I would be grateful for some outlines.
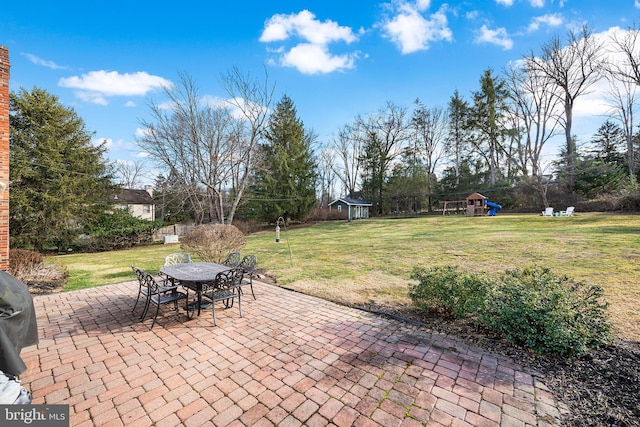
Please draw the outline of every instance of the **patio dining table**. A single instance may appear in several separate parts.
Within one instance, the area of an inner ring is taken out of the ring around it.
[[[231,269],[229,266],[207,262],[193,262],[191,263],[181,263],[163,266],[159,271],[163,274],[174,279],[182,285],[196,292],[198,317],[200,315],[200,311],[202,304],[202,291],[205,284],[213,282],[218,273]]]

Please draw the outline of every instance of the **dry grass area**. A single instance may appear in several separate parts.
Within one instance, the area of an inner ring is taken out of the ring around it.
[[[565,274],[579,281],[598,284],[604,287],[616,333],[622,339],[640,342],[640,313],[637,308],[640,295],[640,215],[579,213],[572,217],[544,217],[532,215],[499,215],[495,217],[430,216],[417,218],[371,219],[366,221],[325,223],[309,227],[289,229],[276,244],[272,232],[250,236],[244,252],[257,253],[261,269],[270,277],[276,278],[278,284],[307,293],[352,305],[368,306],[374,302],[380,306],[411,304],[406,294],[411,270],[416,265],[430,266],[452,264],[469,271],[499,274],[508,269],[534,264],[552,268],[558,274]]]

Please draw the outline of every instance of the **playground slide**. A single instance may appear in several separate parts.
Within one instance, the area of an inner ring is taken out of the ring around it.
[[[502,209],[502,206],[498,204],[489,201],[485,201],[485,204],[489,207],[491,208],[487,213],[488,216],[495,216],[498,210]]]

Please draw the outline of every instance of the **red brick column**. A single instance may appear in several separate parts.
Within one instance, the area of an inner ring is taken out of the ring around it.
[[[10,148],[9,135],[10,130],[9,119],[9,85],[10,65],[8,48],[4,46],[0,46],[0,270],[5,271],[8,269],[9,261],[9,152]]]

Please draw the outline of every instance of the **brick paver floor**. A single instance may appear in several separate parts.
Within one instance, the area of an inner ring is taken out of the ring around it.
[[[303,426],[536,426],[559,425],[564,407],[545,386],[542,378],[505,358],[425,328],[346,307],[263,283],[254,284],[257,301],[248,296],[242,300],[244,317],[240,319],[237,306],[227,309],[217,305],[218,326],[214,328],[210,309],[202,312],[200,317],[187,322],[183,311],[178,313],[162,306],[157,325],[150,331],[150,321],[137,322],[141,307],[131,313],[137,290],[135,281],[88,289],[35,297],[40,343],[21,351],[28,368],[20,379],[32,393],[36,404],[70,404],[71,426],[149,426]]]

